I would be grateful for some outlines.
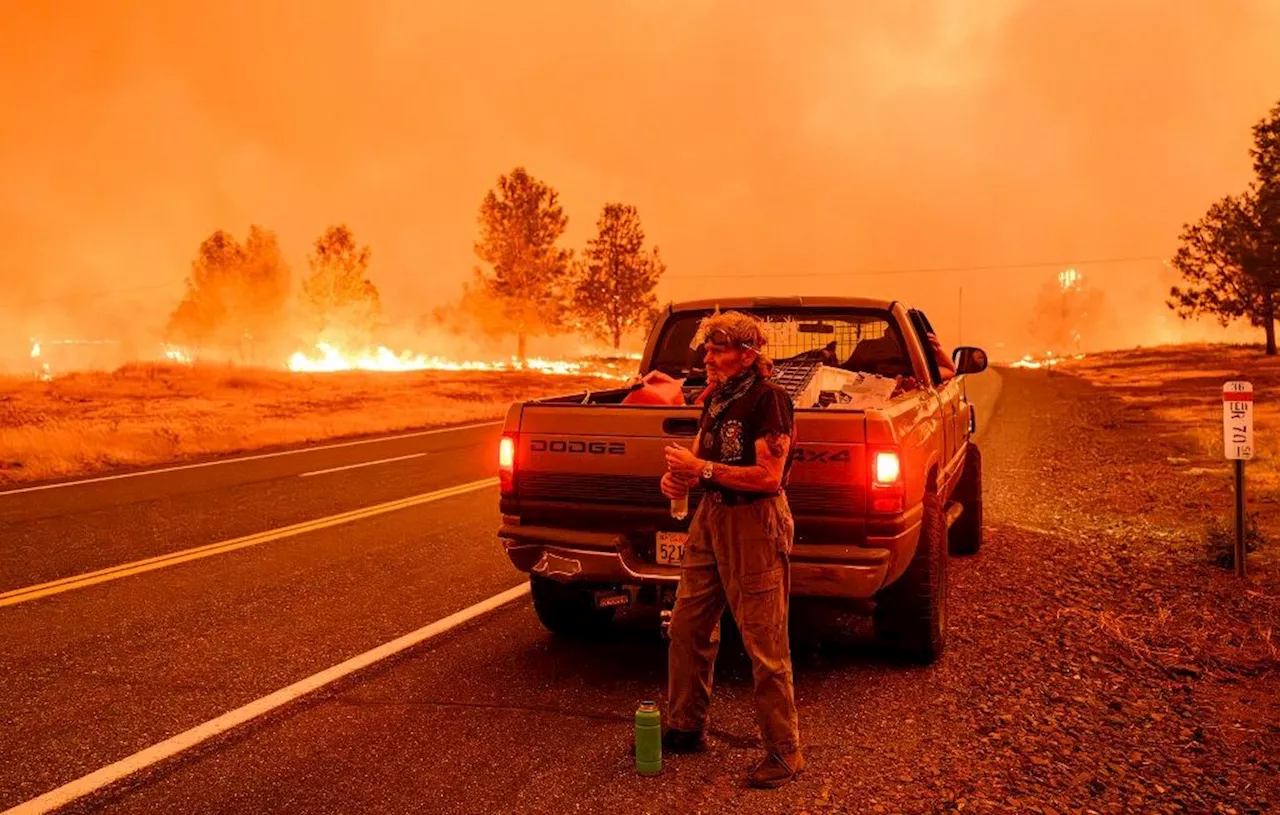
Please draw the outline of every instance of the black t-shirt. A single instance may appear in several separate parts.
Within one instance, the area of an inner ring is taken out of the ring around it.
[[[752,466],[756,464],[756,441],[775,433],[794,438],[794,408],[791,398],[784,389],[766,379],[759,378],[739,397],[731,401],[718,416],[711,416],[711,397],[704,404],[700,423],[701,439],[697,456],[705,460],[735,466]],[[764,493],[743,493],[715,484],[707,484],[707,488],[748,500],[768,495]],[[790,456],[782,473],[784,486],[790,467]]]

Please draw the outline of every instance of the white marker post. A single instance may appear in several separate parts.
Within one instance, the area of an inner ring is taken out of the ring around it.
[[[1251,383],[1246,381],[1229,381],[1223,384],[1223,425],[1225,458],[1235,461],[1235,505],[1236,509],[1235,572],[1240,579],[1246,577],[1245,512],[1244,485],[1244,461],[1253,458],[1254,449],[1253,426],[1253,388]]]

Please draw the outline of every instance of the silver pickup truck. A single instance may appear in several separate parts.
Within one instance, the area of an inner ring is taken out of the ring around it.
[[[512,404],[506,419],[500,454],[502,523],[498,535],[514,567],[529,574],[535,610],[548,630],[567,635],[605,632],[619,607],[640,605],[668,609],[673,601],[689,521],[674,518],[658,484],[665,469],[663,450],[671,441],[689,443],[697,432],[700,409],[693,401],[707,386],[699,350],[692,342],[699,321],[716,308],[748,311],[766,322],[778,380],[796,401],[797,439],[787,493],[797,525],[791,572],[793,596],[873,600],[876,632],[907,656],[929,662],[942,652],[945,636],[948,553],[975,553],[982,540],[982,455],[972,440],[976,420],[964,386],[967,377],[985,370],[987,361],[980,348],[955,349],[956,376],[944,379],[925,339],[931,328],[924,314],[894,300],[792,297],[689,302],[669,305],[651,331],[641,362],[641,374],[657,371],[679,382],[685,398],[674,404],[633,404],[627,398],[640,385]],[[910,376],[917,385],[876,402],[856,402],[839,383],[894,380]],[[837,383],[824,390],[819,376]]]

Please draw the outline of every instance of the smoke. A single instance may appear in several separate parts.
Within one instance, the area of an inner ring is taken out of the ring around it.
[[[1182,327],[1165,306],[1162,258],[1172,254],[1179,226],[1249,181],[1249,128],[1280,96],[1280,6],[1274,3],[1042,2],[1035,0],[821,3],[792,7],[689,1],[428,4],[331,2],[230,2],[201,6],[133,0],[108,4],[9,4],[0,36],[0,103],[11,112],[0,135],[0,357],[32,336],[113,337],[149,348],[174,305],[199,242],[219,227],[240,235],[254,222],[276,232],[291,266],[304,269],[307,247],[329,225],[345,222],[374,250],[370,273],[404,342],[457,343],[456,335],[413,335],[422,316],[456,299],[471,274],[478,204],[499,175],[520,164],[558,189],[570,219],[568,244],[580,249],[605,202],[633,203],[668,264],[661,299],[752,293],[860,294],[904,299],[925,309],[944,339],[1018,349],[1032,342],[1025,319],[1042,285],[1068,265],[1082,270],[1121,316],[1082,340],[1090,348],[1218,336],[1216,326]]]

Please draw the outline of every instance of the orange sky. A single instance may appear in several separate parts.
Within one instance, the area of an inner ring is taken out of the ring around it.
[[[861,293],[902,297],[925,308],[950,345],[957,330],[957,287],[964,286],[965,341],[1025,343],[1029,302],[1055,268],[856,277],[854,270],[979,266],[1171,254],[1179,226],[1249,180],[1249,129],[1280,97],[1280,4],[1266,0],[1059,3],[1018,0],[764,4],[686,0],[557,0],[553,3],[239,2],[203,4],[123,2],[7,3],[0,42],[0,307],[0,340],[78,328],[106,335],[163,322],[201,239],[220,226],[242,237],[252,221],[276,231],[300,275],[308,243],[328,224],[345,220],[374,251],[374,278],[394,316],[407,320],[454,297],[472,266],[476,209],[497,176],[519,163],[559,189],[570,218],[569,245],[583,244],[603,202],[634,203],[669,265],[663,299],[749,292]],[[1162,313],[1158,261],[1078,266],[1124,317],[1110,343],[1139,343]],[[112,290],[99,305],[66,294]]]

